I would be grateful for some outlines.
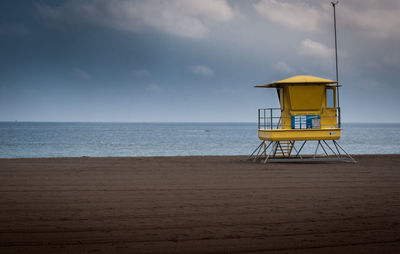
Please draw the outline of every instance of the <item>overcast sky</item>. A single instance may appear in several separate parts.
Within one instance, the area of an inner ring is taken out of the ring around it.
[[[39,0],[35,1],[0,1],[0,121],[121,121],[125,122],[224,121],[257,121],[257,108],[278,106],[276,92],[271,89],[253,88],[253,85],[268,83],[296,75],[312,75],[335,80],[333,24],[333,12],[330,1],[231,0],[131,0]],[[344,122],[400,122],[400,4],[399,0],[341,0],[337,7],[337,15],[340,81],[343,86],[340,90],[340,101]]]

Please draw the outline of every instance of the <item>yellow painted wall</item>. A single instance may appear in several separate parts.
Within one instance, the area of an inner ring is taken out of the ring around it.
[[[290,107],[292,111],[303,111],[305,110],[320,111],[322,106],[322,101],[324,94],[325,90],[325,86],[316,86],[307,85],[303,86],[287,86],[289,93]]]
[[[327,108],[326,97],[326,88],[334,89],[335,105],[336,107],[336,87],[329,87],[321,85],[287,85],[282,87],[283,95],[280,102],[281,106],[282,129],[291,129],[291,117],[294,115],[320,115],[321,119],[321,129],[326,128],[337,128],[337,112],[335,108]]]

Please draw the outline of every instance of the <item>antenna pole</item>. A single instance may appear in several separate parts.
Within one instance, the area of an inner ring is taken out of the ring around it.
[[[337,46],[337,41],[336,22],[336,12],[335,8],[339,1],[335,1],[337,2],[331,2],[332,6],[333,6],[334,22],[334,29],[335,47],[335,51],[336,69],[336,77],[337,85],[339,85],[338,69],[338,65]],[[337,86],[337,106],[339,109],[339,119],[338,125],[340,129],[341,126],[341,120],[340,109],[339,90],[339,86]]]

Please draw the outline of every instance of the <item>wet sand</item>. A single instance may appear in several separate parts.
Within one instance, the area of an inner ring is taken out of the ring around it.
[[[244,157],[168,157],[146,158],[66,158],[44,159],[0,159],[0,253],[329,253],[400,253],[400,155],[376,155],[372,156],[357,156],[358,163],[263,164],[246,162]]]

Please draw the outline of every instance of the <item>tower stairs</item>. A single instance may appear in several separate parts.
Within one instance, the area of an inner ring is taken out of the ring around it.
[[[294,143],[294,141],[276,141],[274,146],[273,151],[272,157],[290,157],[291,154],[293,149]]]

